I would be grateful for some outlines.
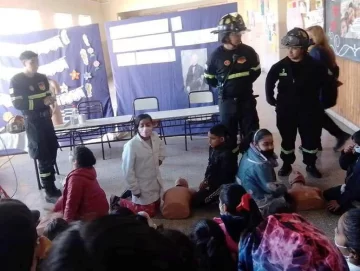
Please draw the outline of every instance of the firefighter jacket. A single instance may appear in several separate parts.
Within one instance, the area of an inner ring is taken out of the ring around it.
[[[287,56],[272,66],[267,76],[265,86],[267,102],[271,105],[276,107],[278,113],[281,112],[288,113],[295,110],[296,112],[303,111],[309,111],[320,110],[322,106],[319,98],[321,89],[327,89],[327,85],[330,81],[330,76],[328,69],[320,62],[307,55],[301,62],[293,62]],[[277,82],[278,93],[276,99],[274,97],[274,90]]]
[[[258,55],[252,47],[241,43],[235,50],[228,50],[221,46],[216,49],[211,55],[207,62],[204,77],[207,83],[214,88],[219,86],[219,94],[223,99],[230,98],[237,98],[240,100],[246,100],[253,95],[253,82],[261,75],[261,68]]]
[[[12,102],[15,108],[23,112],[24,115],[28,115],[35,111],[36,112],[40,112],[44,111],[49,110],[50,107],[44,104],[44,98],[47,96],[51,96],[51,92],[49,89],[49,83],[47,78],[45,75],[37,73],[32,77],[28,77],[23,73],[19,73],[12,78],[10,84],[10,94]]]

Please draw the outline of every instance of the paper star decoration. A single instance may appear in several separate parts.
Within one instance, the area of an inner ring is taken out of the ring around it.
[[[75,71],[77,70],[73,70],[70,74],[70,75],[73,81],[74,80],[78,80],[80,75],[81,74]]]
[[[90,72],[85,72],[84,74],[84,78],[86,81],[92,78],[92,76]]]
[[[68,93],[68,86],[64,83],[60,86],[61,92],[62,93]]]

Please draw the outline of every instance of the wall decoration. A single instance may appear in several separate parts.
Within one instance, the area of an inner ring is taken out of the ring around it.
[[[81,49],[80,51],[80,55],[82,60],[84,64],[85,65],[89,65],[89,61],[87,51],[85,49]]]
[[[89,47],[90,45],[89,39],[88,38],[86,34],[83,34],[82,38],[83,36],[83,41],[85,45]]]
[[[86,83],[85,85],[85,89],[87,94],[87,96],[91,98],[92,96],[92,85],[90,83]]]
[[[96,59],[93,63],[93,65],[95,68],[95,70],[98,70],[100,67],[100,62],[97,60]]]
[[[67,93],[68,91],[68,86],[64,83],[62,83],[61,87],[60,85],[61,93]]]
[[[85,72],[84,75],[84,79],[87,81],[92,78],[92,76],[90,72]]]
[[[79,73],[74,70],[70,73],[70,75],[72,80],[79,80],[80,73]]]
[[[208,53],[206,47],[201,49],[187,50],[181,50],[181,55],[182,71],[185,89],[188,93],[191,91],[195,91],[206,90],[210,88],[204,81],[204,71],[206,63]]]
[[[337,0],[335,1],[330,1],[326,2],[325,20],[326,24],[325,28],[329,38],[331,45],[337,56],[347,58],[354,61],[360,61],[360,0]]]
[[[21,51],[19,54],[0,49],[0,127],[6,124],[2,120],[3,113],[11,112],[15,115],[20,114],[12,105],[9,93],[9,87],[10,79],[17,73],[22,72],[22,63],[18,58],[24,48],[35,48],[35,44],[41,48],[47,48],[47,50],[43,49],[37,52],[42,52],[39,56],[40,67],[39,72],[45,74],[51,79],[56,81],[60,85],[61,93],[57,95],[57,99],[62,111],[63,110],[81,101],[92,100],[98,100],[102,102],[104,110],[104,116],[113,116],[113,112],[111,104],[107,76],[105,69],[98,69],[94,66],[94,62],[103,63],[104,59],[100,37],[99,26],[95,24],[86,26],[74,27],[62,30],[55,29],[19,35],[4,36],[0,36],[1,44],[6,44],[7,48],[14,48]],[[79,53],[83,48],[88,56],[87,48],[91,46],[94,56],[88,59],[89,64],[85,65]],[[91,94],[85,88],[85,83],[91,83],[92,87]],[[70,75],[74,75],[74,81]],[[85,72],[87,75],[85,80]],[[89,73],[92,77],[88,77]]]
[[[61,58],[53,61],[48,63],[49,64],[40,65],[38,71],[40,73],[44,74],[48,76],[53,76],[66,70],[70,68],[65,57]],[[0,79],[2,79],[6,81],[10,81],[11,78],[16,74],[22,72],[23,67],[15,67],[2,65],[0,62]],[[1,51],[0,53],[0,60],[1,58]]]
[[[64,45],[68,45],[70,44],[70,40],[68,36],[67,30],[66,29],[62,29],[64,30],[61,30],[60,35],[62,41]]]
[[[161,110],[177,109],[188,107],[188,89],[195,90],[208,89],[207,85],[201,82],[201,76],[197,78],[200,84],[187,84],[186,79],[189,72],[193,72],[191,65],[192,55],[197,54],[199,70],[204,69],[208,56],[219,46],[218,35],[211,33],[223,15],[237,11],[237,3],[228,4],[145,17],[134,18],[106,23],[107,36],[115,88],[117,92],[118,115],[133,113],[132,103],[135,98],[150,96],[154,96],[158,98]],[[141,51],[137,51],[139,44],[128,46],[128,40],[138,39],[142,40],[151,39],[155,36],[164,38],[147,44],[142,44]],[[214,89],[215,95],[215,101],[217,98],[217,90]],[[172,35],[173,39],[166,40]]]

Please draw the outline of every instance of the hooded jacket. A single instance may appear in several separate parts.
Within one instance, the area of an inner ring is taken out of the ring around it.
[[[276,181],[276,177],[274,169],[278,164],[276,160],[277,156],[274,154],[272,158],[267,158],[259,151],[256,148],[252,143],[246,152],[245,152],[240,161],[237,176],[240,181],[240,183],[245,189],[252,197],[258,205],[259,208],[262,208],[269,204],[273,199],[283,196],[287,190],[285,185]]]
[[[62,212],[66,221],[85,220],[96,218],[108,214],[109,209],[109,205],[107,201],[106,194],[100,186],[97,180],[97,175],[94,167],[89,168],[78,168],[69,173],[66,179],[63,196],[58,199],[54,209],[55,212]]]

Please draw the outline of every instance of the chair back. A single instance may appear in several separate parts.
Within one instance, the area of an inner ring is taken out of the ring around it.
[[[141,97],[143,98],[138,98],[133,101],[133,107],[134,115],[136,115],[138,111],[159,111],[159,103],[157,97]]]
[[[205,104],[209,104],[213,105],[215,104],[213,92],[208,90],[203,90],[205,91],[193,91],[189,93],[188,97],[189,103],[189,107],[191,107],[194,105]]]
[[[101,102],[97,100],[93,101],[88,101],[80,102],[77,107],[79,112],[79,114],[83,114],[86,115],[86,118],[89,119],[103,118],[104,114],[103,113],[103,107]]]

